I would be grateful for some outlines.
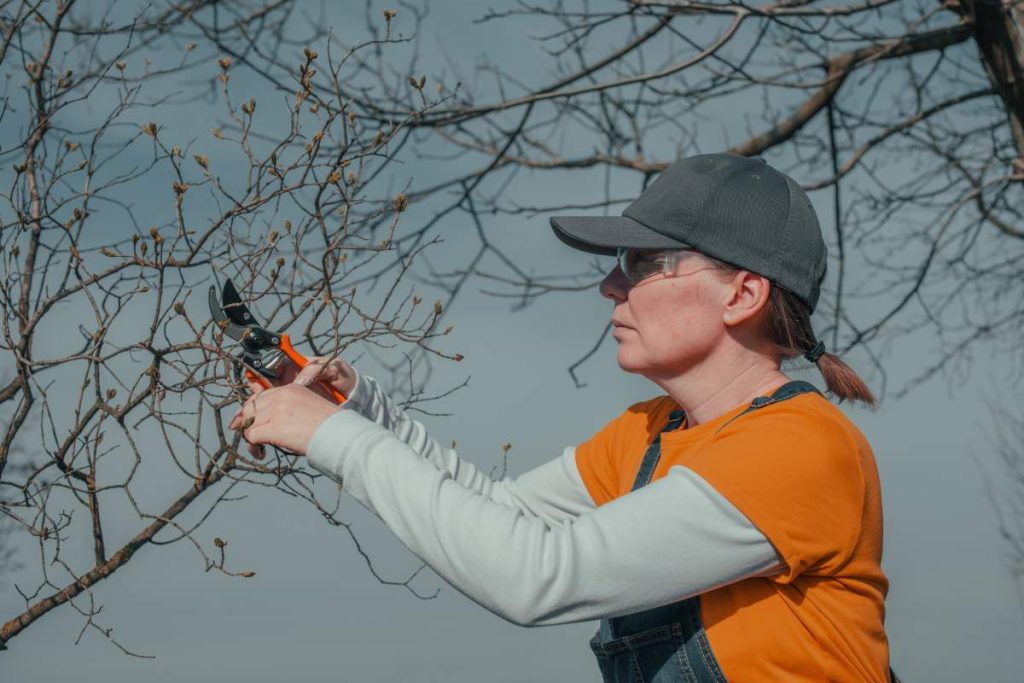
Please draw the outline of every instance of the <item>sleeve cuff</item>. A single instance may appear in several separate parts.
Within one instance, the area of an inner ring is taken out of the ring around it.
[[[369,382],[363,376],[354,366],[350,366],[354,372],[356,377],[356,382],[346,400],[341,406],[342,409],[352,410],[365,416],[370,410],[373,392]]]

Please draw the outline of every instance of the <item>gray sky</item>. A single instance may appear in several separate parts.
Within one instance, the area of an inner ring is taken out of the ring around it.
[[[130,659],[92,632],[73,646],[83,619],[67,607],[51,613],[16,638],[0,659],[3,682],[122,681],[465,681],[598,680],[597,670],[587,644],[595,623],[532,629],[511,626],[468,600],[428,571],[415,582],[421,593],[442,589],[436,600],[420,601],[404,589],[380,585],[369,573],[345,533],[324,523],[307,505],[254,489],[247,499],[221,507],[205,525],[205,536],[228,538],[232,567],[257,571],[250,581],[203,573],[201,561],[186,544],[147,549],[94,592],[104,608],[103,621],[132,650],[158,656],[155,660]],[[891,581],[887,623],[896,671],[910,681],[1021,681],[1024,612],[1013,587],[979,465],[1000,471],[984,437],[992,422],[983,400],[1009,371],[1007,360],[980,354],[963,383],[933,380],[900,401],[886,400],[879,411],[845,409],[874,447],[882,480],[886,522],[884,567]],[[458,440],[461,455],[484,467],[500,462],[500,444],[511,441],[510,472],[515,475],[557,456],[564,446],[581,442],[630,403],[658,394],[657,387],[618,370],[611,341],[581,369],[587,388],[575,389],[566,369],[589,347],[609,316],[609,305],[596,294],[550,295],[521,313],[471,286],[450,318],[457,326],[444,348],[465,354],[464,362],[438,366],[434,386],[441,389],[468,376],[471,384],[436,407],[451,416],[425,418],[437,438]],[[437,54],[431,36],[448,35],[446,49],[470,71],[475,56],[485,49],[492,60],[519,58],[523,69],[540,68],[544,59],[531,44],[472,27],[453,5],[438,7],[424,31],[424,56]],[[545,218],[511,218],[502,237],[512,255],[539,271],[584,269],[589,258],[567,250],[551,235]],[[419,564],[374,518],[348,498],[342,509],[383,574],[398,580]],[[922,354],[933,349],[932,339],[922,335],[901,338],[884,360],[893,387],[922,370]],[[599,176],[575,176],[553,187],[549,175],[520,177],[517,193],[544,202],[569,193],[583,198]],[[29,546],[23,559],[29,566],[0,585],[0,614],[6,619],[21,610],[12,583],[27,583],[38,566]],[[155,111],[153,117],[186,137],[210,127],[199,110],[191,120]],[[460,217],[445,229],[446,248],[454,263],[467,248],[468,224]],[[827,237],[833,233],[826,194],[813,196]],[[110,529],[132,531],[138,521],[129,517],[111,521]],[[407,163],[406,178],[430,173],[429,164]],[[164,193],[137,197],[139,208],[167,201]],[[863,355],[848,358],[857,369],[868,370]],[[636,193],[634,185],[623,185],[615,197]],[[823,386],[820,375],[793,373]],[[722,146],[709,139],[706,152]]]

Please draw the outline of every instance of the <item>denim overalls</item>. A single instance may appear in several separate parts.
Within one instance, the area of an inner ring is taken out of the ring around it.
[[[602,620],[598,631],[589,643],[597,658],[604,682],[613,683],[728,683],[710,647],[700,616],[699,595],[682,601],[640,612]],[[733,419],[764,406],[811,391],[820,392],[808,382],[792,381],[777,389],[770,397],[760,396],[754,399],[749,407]],[[646,451],[632,488],[634,491],[648,484],[661,455],[661,436],[660,432]],[[662,433],[678,429],[686,416],[681,409],[671,414]]]

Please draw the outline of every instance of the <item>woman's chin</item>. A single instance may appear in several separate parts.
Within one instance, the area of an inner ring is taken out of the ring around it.
[[[648,365],[620,345],[617,357],[618,364],[623,371],[631,373],[642,373]]]

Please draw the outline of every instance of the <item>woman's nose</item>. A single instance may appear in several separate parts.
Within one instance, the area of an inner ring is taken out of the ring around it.
[[[607,275],[601,283],[599,289],[601,295],[614,301],[618,302],[625,301],[627,297],[629,288],[629,283],[620,267],[617,264],[614,269]]]

